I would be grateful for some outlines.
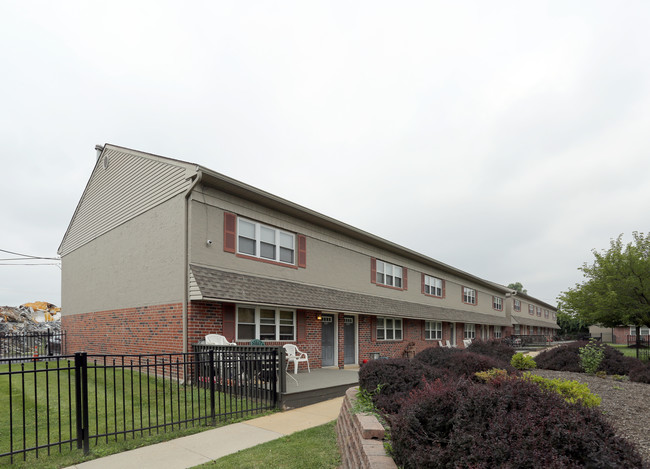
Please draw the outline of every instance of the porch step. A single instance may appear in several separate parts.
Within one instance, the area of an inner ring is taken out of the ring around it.
[[[349,383],[298,392],[285,393],[281,395],[281,408],[284,410],[297,408],[325,401],[338,397],[344,396],[347,389],[358,385],[358,382],[354,383]]]

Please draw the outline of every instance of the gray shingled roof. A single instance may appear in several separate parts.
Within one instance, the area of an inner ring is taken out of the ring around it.
[[[191,264],[190,268],[203,299],[221,301],[256,303],[326,311],[345,312],[418,319],[434,320],[507,326],[511,325],[507,318],[477,313],[397,300],[286,281],[240,274]]]
[[[516,316],[512,316],[512,324],[519,324],[531,326],[535,326],[548,327],[556,329],[560,329],[560,327],[555,323],[532,318],[522,317]]]

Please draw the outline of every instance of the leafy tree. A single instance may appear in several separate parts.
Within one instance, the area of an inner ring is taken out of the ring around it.
[[[557,314],[557,323],[560,328],[557,335],[566,336],[570,336],[575,338],[589,334],[588,324],[584,322],[584,320],[572,314],[567,313],[561,310],[559,310]]]
[[[516,283],[511,283],[506,287],[512,289],[520,293],[527,294],[527,290],[523,288],[523,285],[519,282],[514,282]]]
[[[610,241],[610,248],[601,252],[592,251],[595,257],[593,264],[584,264],[580,269],[584,273],[585,281],[562,293],[559,298],[562,311],[581,319],[588,324],[597,324],[607,327],[636,326],[637,342],[640,336],[640,327],[650,325],[650,237],[638,232],[633,232],[633,242],[623,245],[622,235]]]

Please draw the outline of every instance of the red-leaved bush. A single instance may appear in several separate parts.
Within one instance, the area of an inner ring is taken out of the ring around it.
[[[534,357],[538,368],[560,371],[579,372],[583,372],[580,359],[579,349],[587,345],[587,341],[579,341],[549,349],[541,353]],[[633,370],[642,365],[640,361],[635,358],[626,356],[614,348],[603,344],[604,357],[597,371],[604,371],[608,374],[628,375]]]
[[[473,340],[466,350],[470,352],[492,357],[503,361],[509,363],[515,352],[514,348],[501,340],[497,339],[484,341],[482,340]]]
[[[617,436],[598,411],[565,402],[558,394],[542,390],[537,384],[515,378],[496,379],[486,384],[479,384],[467,379],[452,381],[437,380],[411,392],[404,401],[399,413],[390,416],[393,455],[398,466],[406,468],[538,468],[570,468],[585,467],[602,468],[645,467],[641,458],[632,445]]]

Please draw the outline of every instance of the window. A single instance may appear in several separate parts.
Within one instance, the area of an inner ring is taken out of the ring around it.
[[[549,311],[548,309],[544,309],[544,316],[545,318],[549,318]]]
[[[237,218],[238,224],[237,251],[238,253],[260,258],[292,265],[295,264],[295,235],[284,231],[242,218]]]
[[[476,336],[476,331],[475,324],[465,324],[464,329],[464,338],[467,339],[474,339]]]
[[[426,275],[424,275],[424,290],[423,292],[427,295],[443,298],[444,286],[443,288],[444,283],[441,279]]]
[[[442,340],[442,323],[435,321],[425,321],[425,340]]]
[[[541,307],[537,307],[537,316],[541,317],[541,312],[542,308]]]
[[[402,288],[403,282],[402,271],[402,267],[391,264],[378,260],[376,262],[376,283],[398,288]]]
[[[241,306],[237,308],[237,340],[245,341],[256,339],[272,341],[291,341],[295,340],[295,313],[291,310],[249,306]]]
[[[503,299],[500,297],[493,296],[493,309],[500,311],[504,310],[503,309]]]
[[[377,317],[377,340],[402,340],[402,319],[387,318]]]
[[[463,302],[467,304],[477,305],[476,298],[476,290],[467,287],[463,287]]]
[[[640,336],[646,336],[650,335],[650,328],[644,326],[640,328]],[[635,326],[631,326],[630,329],[630,335],[636,335],[636,328]]]
[[[520,312],[521,310],[521,301],[517,299],[515,299],[514,302],[514,310]]]
[[[494,328],[493,335],[495,339],[501,338],[502,336],[502,330],[501,326],[494,326]]]
[[[529,314],[534,315],[534,307],[533,305],[529,305]]]
[[[519,324],[515,324],[514,327],[514,334],[516,335],[520,335],[520,326]]]

